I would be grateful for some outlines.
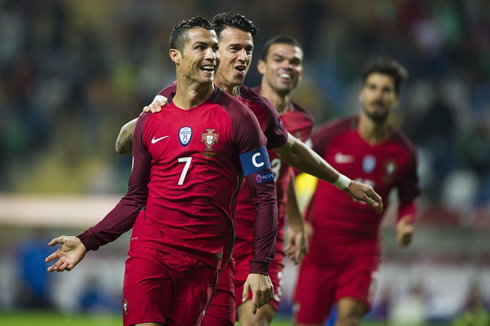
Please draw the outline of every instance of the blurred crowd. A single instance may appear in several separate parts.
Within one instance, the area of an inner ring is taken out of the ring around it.
[[[298,39],[305,47],[305,78],[295,95],[296,100],[316,117],[317,123],[356,112],[358,108],[357,95],[360,84],[359,71],[366,60],[375,55],[389,55],[401,62],[410,72],[409,82],[402,90],[400,106],[394,114],[395,124],[406,132],[419,149],[425,203],[466,211],[488,207],[490,202],[490,14],[490,2],[485,0],[367,0],[294,0],[274,1],[252,0],[234,3],[224,0],[106,0],[62,1],[0,0],[0,192],[65,193],[124,192],[131,167],[131,157],[117,155],[113,148],[120,127],[139,113],[161,88],[174,80],[174,69],[168,57],[168,36],[173,25],[180,20],[198,14],[210,19],[216,12],[231,11],[243,13],[259,27],[254,61],[245,84],[255,86],[260,81],[255,65],[265,40],[277,34],[288,34]]]

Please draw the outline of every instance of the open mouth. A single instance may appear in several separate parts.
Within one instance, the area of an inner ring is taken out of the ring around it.
[[[215,66],[213,65],[204,65],[206,66],[202,66],[201,65],[200,70],[208,72],[213,72],[215,70]]]
[[[240,73],[244,73],[246,69],[246,66],[235,66],[235,70]]]
[[[279,74],[279,77],[286,80],[291,80],[292,78],[292,76],[286,73],[283,73]]]

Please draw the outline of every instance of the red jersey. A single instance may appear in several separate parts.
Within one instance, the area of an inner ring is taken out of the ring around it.
[[[238,196],[236,241],[233,256],[238,261],[245,259],[251,255],[251,244],[253,240],[253,228],[254,216],[253,203],[252,199],[244,187],[240,191]],[[275,177],[278,209],[278,232],[276,244],[276,253],[280,253],[284,255],[283,250],[284,230],[286,210],[287,192],[291,176],[292,168],[280,159],[273,149],[269,149],[268,151],[272,169]],[[314,118],[303,109],[294,103],[290,103],[290,105],[284,114],[280,115],[282,121],[286,130],[294,136],[304,142],[308,140],[314,125]]]
[[[170,103],[163,108],[164,114],[142,114],[137,122],[133,138],[134,163],[130,179],[128,192],[114,209],[102,221],[79,236],[88,250],[95,250],[101,245],[113,240],[131,227],[139,211],[146,205],[146,209],[139,215],[134,224],[130,248],[150,247],[161,251],[191,256],[217,268],[224,268],[233,247],[234,235],[234,200],[244,174],[257,207],[256,241],[254,241],[254,262],[251,266],[251,272],[265,274],[274,254],[277,223],[273,176],[265,148],[266,141],[253,114],[241,103],[216,87],[213,95],[203,103],[188,110],[183,110]]]
[[[352,179],[372,186],[383,199],[383,206],[388,207],[387,198],[392,188],[397,188],[401,205],[410,203],[420,194],[417,172],[417,161],[415,147],[401,132],[390,128],[390,138],[380,144],[370,145],[362,139],[357,130],[358,122],[358,117],[350,117],[329,123],[316,130],[312,137],[313,149],[342,174],[347,175]],[[337,249],[329,253],[326,248],[342,246],[347,250],[359,239],[367,240],[372,245],[364,248],[366,250],[380,250],[377,246],[378,231],[383,215],[378,214],[370,207],[363,202],[353,200],[346,192],[342,191],[324,181],[319,180],[314,198],[314,209],[312,223],[315,231],[310,248],[310,255],[318,255],[319,259],[323,256],[337,253]]]

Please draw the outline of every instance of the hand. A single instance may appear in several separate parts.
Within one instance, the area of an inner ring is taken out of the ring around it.
[[[51,266],[46,269],[50,272],[56,271],[60,272],[67,271],[71,271],[84,257],[87,251],[80,239],[74,236],[61,236],[52,240],[47,244],[50,246],[54,246],[61,243],[61,247],[55,252],[46,258],[44,262],[48,263],[57,259],[59,259]]]
[[[284,251],[287,256],[292,260],[295,265],[297,265],[303,260],[309,249],[308,246],[306,227],[294,228],[289,226],[286,233],[287,239],[287,245]]]
[[[410,216],[405,216],[400,219],[397,223],[396,227],[397,237],[397,241],[400,246],[404,247],[408,246],[411,242],[413,237],[414,227],[411,222]]]
[[[305,229],[307,237],[307,239],[311,239],[312,238],[314,233],[314,229],[312,223],[308,221],[305,220],[304,222],[305,224]]]
[[[272,283],[269,276],[258,274],[251,273],[249,274],[245,283],[242,295],[242,302],[245,302],[247,300],[249,291],[252,290],[253,295],[252,308],[252,314],[255,315],[258,309],[272,300],[274,295],[274,291]]]
[[[383,210],[383,205],[381,197],[377,194],[371,186],[364,184],[351,180],[349,186],[344,190],[352,197],[357,200],[364,202],[373,208],[379,215]]]
[[[167,101],[167,98],[163,96],[159,95],[157,95],[154,100],[149,106],[145,106],[143,109],[143,112],[146,112],[157,113],[161,111],[161,108],[165,106]]]

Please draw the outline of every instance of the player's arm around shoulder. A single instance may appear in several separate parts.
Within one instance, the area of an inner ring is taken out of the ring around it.
[[[121,129],[116,140],[115,147],[116,152],[120,154],[132,154],[132,147],[133,135],[136,124],[138,118],[135,118],[124,125]],[[165,106],[167,102],[167,98],[161,95],[157,95],[151,104],[143,108],[143,113],[147,112],[156,113],[160,112],[163,106]]]

